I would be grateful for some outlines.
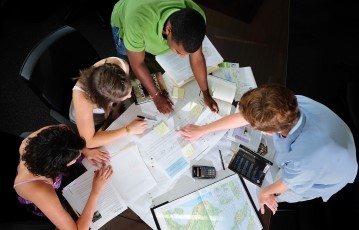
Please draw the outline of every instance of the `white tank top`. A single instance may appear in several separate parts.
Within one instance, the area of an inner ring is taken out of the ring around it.
[[[95,124],[101,123],[103,120],[102,116],[100,119],[95,118],[96,116],[96,114],[104,114],[105,112],[103,108],[94,108],[93,111],[95,122]],[[75,111],[72,100],[71,102],[69,112],[69,116],[71,121],[75,123],[76,123],[75,116]],[[124,70],[125,74],[127,71],[126,65],[123,60],[117,57],[111,57],[109,58],[114,58],[118,59],[121,64],[121,68]],[[75,85],[72,90],[78,90],[86,94],[88,94],[85,90],[80,87]]]

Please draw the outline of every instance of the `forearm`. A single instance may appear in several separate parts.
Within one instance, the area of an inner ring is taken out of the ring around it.
[[[126,126],[113,130],[97,131],[93,137],[91,138],[85,138],[86,140],[86,147],[89,148],[94,148],[102,146],[113,142],[124,137],[125,137],[130,134],[130,130],[129,130],[128,126]]]
[[[278,194],[284,192],[288,190],[288,187],[283,183],[282,179],[280,179],[270,185],[266,187],[261,190],[261,195],[269,195]]]
[[[194,53],[189,55],[189,58],[192,71],[197,82],[201,91],[204,92],[208,91],[207,71],[207,69],[205,59],[201,49],[200,49]]]
[[[243,117],[241,113],[235,113],[230,115],[229,115],[222,118],[218,120],[208,124],[202,126],[202,130],[203,129],[205,133],[209,133],[221,130],[229,129],[243,126],[248,124],[248,123]]]
[[[84,229],[88,230],[89,229],[92,222],[92,220],[100,194],[97,194],[92,191],[91,191],[90,195],[84,208],[82,213],[79,217],[76,223],[77,223],[78,229]]]
[[[158,90],[154,82],[151,78],[151,74],[147,66],[144,61],[145,59],[145,52],[135,52],[127,51],[131,68],[133,71],[136,77],[146,89],[148,92],[152,97],[156,94]]]
[[[150,74],[149,70],[145,64],[142,65],[134,70],[134,74],[135,74],[137,79],[138,79],[148,92],[150,96],[154,97],[158,91],[158,90],[153,80],[152,79],[151,72]]]

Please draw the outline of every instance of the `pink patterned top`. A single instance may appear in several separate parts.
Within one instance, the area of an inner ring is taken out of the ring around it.
[[[45,216],[37,206],[31,201],[18,196],[18,201],[22,204],[29,205],[28,207],[33,214],[40,216]],[[28,183],[35,181],[43,181],[44,183],[51,184],[47,181],[42,179],[37,178],[33,178],[35,179],[32,179],[16,183],[13,187],[15,188],[15,187]],[[61,184],[62,179],[62,175],[61,175],[57,177],[52,185],[52,186],[55,190],[59,188]]]

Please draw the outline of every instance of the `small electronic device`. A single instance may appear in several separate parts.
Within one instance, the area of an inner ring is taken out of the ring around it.
[[[216,176],[216,171],[215,167],[211,166],[203,166],[193,165],[192,168],[192,177],[195,178],[204,179],[208,179],[215,178]]]

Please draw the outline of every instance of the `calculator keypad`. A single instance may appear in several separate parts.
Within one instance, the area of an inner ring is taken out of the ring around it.
[[[214,178],[216,174],[216,170],[214,168],[202,167],[201,166],[201,171],[202,177],[209,178]]]

